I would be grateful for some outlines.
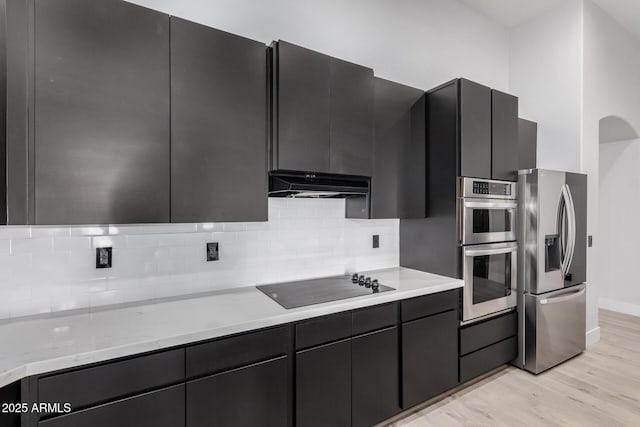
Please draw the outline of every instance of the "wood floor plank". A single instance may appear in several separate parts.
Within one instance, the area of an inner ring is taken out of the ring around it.
[[[581,355],[537,376],[513,367],[496,372],[475,383],[414,412],[402,414],[384,425],[396,427],[522,426],[526,427],[567,426],[593,427],[640,426],[640,318],[600,309],[601,340]]]

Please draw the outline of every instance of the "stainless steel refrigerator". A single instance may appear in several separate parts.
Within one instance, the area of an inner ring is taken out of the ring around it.
[[[540,373],[584,351],[586,330],[586,304],[587,192],[587,176],[582,174],[536,169],[520,171],[518,183],[518,244],[519,248],[518,265],[519,354],[515,364],[533,373]]]

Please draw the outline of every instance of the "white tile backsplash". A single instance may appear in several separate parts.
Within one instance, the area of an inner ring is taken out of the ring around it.
[[[353,220],[344,218],[345,202],[341,199],[294,199],[270,198],[269,203],[269,218],[267,222],[233,223],[68,226],[64,227],[0,227],[0,319],[42,313],[167,297],[273,282],[295,280],[342,274],[355,271],[398,266],[399,262],[399,220]],[[113,246],[113,269],[95,269],[95,247]],[[206,262],[205,243],[219,241],[220,261]],[[380,249],[372,249],[372,234],[380,234]]]

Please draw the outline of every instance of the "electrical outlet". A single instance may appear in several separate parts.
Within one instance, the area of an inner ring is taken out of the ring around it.
[[[101,248],[96,248],[96,269],[112,268],[112,247],[103,247]]]
[[[379,248],[379,235],[373,235],[373,248]]]
[[[590,235],[588,237],[588,247],[592,247],[593,245],[593,237],[594,236]]]
[[[206,244],[207,262],[211,261],[215,261],[219,260],[219,246],[218,242],[211,242]]]

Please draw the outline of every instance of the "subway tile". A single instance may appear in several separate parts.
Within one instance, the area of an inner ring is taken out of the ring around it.
[[[159,246],[159,238],[157,235],[149,234],[141,234],[139,235],[127,235],[127,247],[132,248],[154,248]]]
[[[22,227],[4,226],[0,226],[0,240],[28,239],[32,238],[32,231],[30,227]]]
[[[14,255],[30,254],[39,253],[45,253],[53,251],[53,238],[48,238],[30,239],[20,240],[22,239],[12,240],[11,243],[11,254]]]
[[[398,265],[399,253],[398,220],[353,220],[344,218],[344,200],[313,200],[269,198],[269,222],[180,224],[108,225],[57,227],[14,227],[0,228],[0,296],[19,287],[22,293],[13,296],[27,302],[12,311],[4,298],[0,299],[0,318],[21,313],[56,311],[109,304],[285,280],[295,280],[341,274],[345,272],[393,266]],[[95,269],[95,246],[114,246],[114,265],[112,269]],[[204,244],[209,241],[219,241],[221,259],[216,262],[206,262]],[[371,234],[380,234],[381,248],[373,250],[371,244]],[[14,252],[13,243],[18,242]]]
[[[99,248],[109,247],[118,248],[122,248],[127,246],[127,236],[112,235],[108,236],[96,236],[91,238],[92,242],[92,246],[94,249]]]
[[[70,236],[88,236],[109,235],[109,226],[104,226],[97,225],[93,226],[70,226]]]
[[[57,237],[70,236],[70,227],[52,227],[36,226],[31,227],[32,238],[53,237]]]
[[[0,256],[3,255],[9,255],[11,252],[11,241],[9,240],[0,240]]]
[[[224,223],[199,223],[201,224],[197,224],[197,231],[200,232],[220,232],[224,231]]]
[[[54,251],[68,251],[87,250],[92,248],[92,241],[91,237],[85,236],[75,236],[71,237],[55,237],[53,241]]]

